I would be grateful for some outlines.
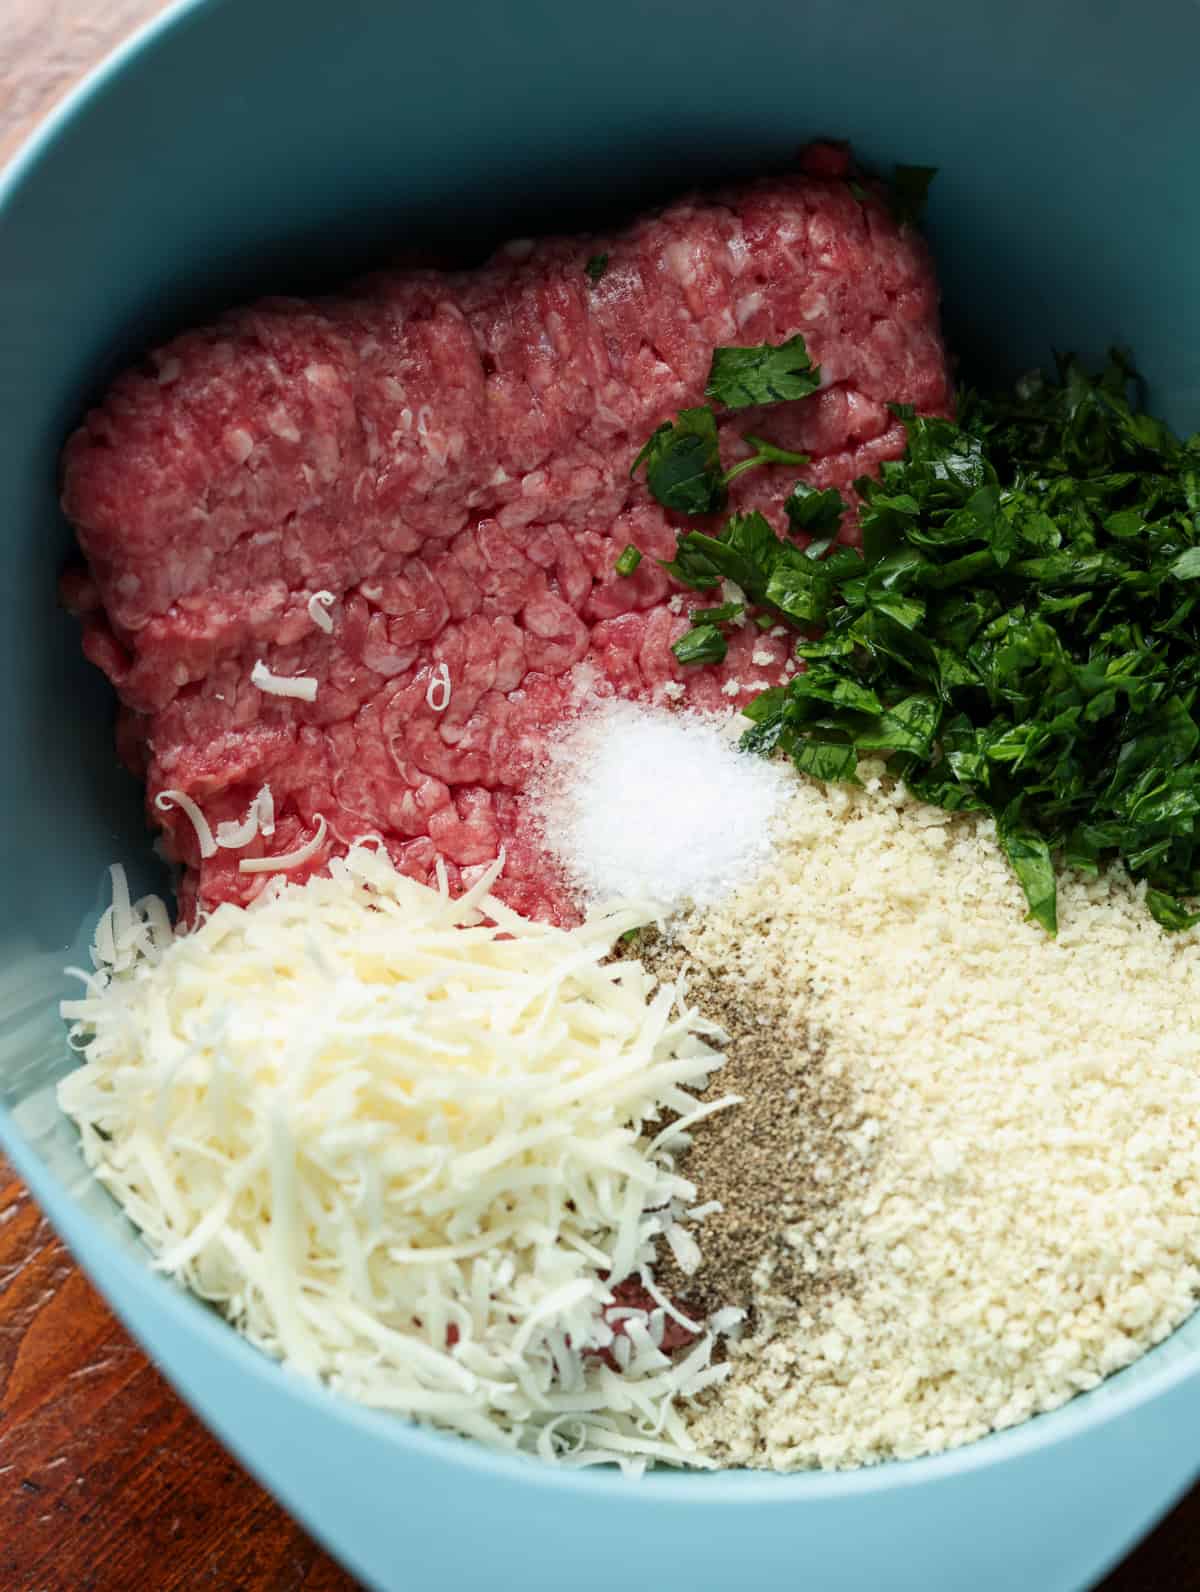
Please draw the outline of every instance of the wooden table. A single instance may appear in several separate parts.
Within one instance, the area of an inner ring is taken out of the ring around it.
[[[353,1592],[354,1584],[235,1463],[172,1393],[77,1269],[13,1174],[0,1159],[0,1592]],[[0,0],[0,160],[82,71],[131,29],[160,9],[160,0]],[[1103,1592],[1200,1592],[1200,1486],[1103,1587]]]

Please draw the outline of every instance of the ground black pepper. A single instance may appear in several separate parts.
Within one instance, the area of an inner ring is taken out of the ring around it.
[[[697,1203],[720,1202],[723,1210],[706,1218],[696,1231],[703,1259],[695,1275],[685,1277],[668,1254],[661,1256],[655,1273],[662,1287],[700,1317],[727,1305],[743,1308],[753,1324],[756,1295],[768,1294],[803,1306],[835,1287],[842,1293],[852,1290],[852,1280],[840,1275],[825,1258],[830,1236],[848,1196],[865,1178],[864,1158],[846,1141],[862,1119],[846,1083],[827,1069],[821,1040],[796,1013],[797,1001],[779,996],[790,984],[782,967],[762,966],[759,946],[753,978],[743,967],[705,965],[686,926],[671,941],[647,933],[636,952],[661,981],[685,977],[688,1002],[725,1031],[727,1060],[701,1099],[737,1093],[744,1103],[704,1120],[694,1129],[692,1145],[680,1156],[680,1171],[697,1186]]]

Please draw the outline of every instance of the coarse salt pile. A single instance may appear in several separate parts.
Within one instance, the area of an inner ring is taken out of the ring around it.
[[[702,908],[712,906],[755,875],[771,855],[773,824],[795,783],[787,769],[739,750],[726,719],[610,699],[588,711],[551,744],[547,771],[535,793],[546,845],[585,904],[629,898],[652,901],[667,914],[689,903]]]

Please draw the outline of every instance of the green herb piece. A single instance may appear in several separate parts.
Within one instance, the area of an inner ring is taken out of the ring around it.
[[[780,448],[766,440],[748,433],[742,439],[752,445],[756,450],[753,455],[737,463],[724,473],[724,482],[726,486],[740,475],[763,464],[771,463],[801,466],[809,462],[809,456]]]
[[[792,454],[766,443],[761,449],[748,458],[740,461],[724,473],[723,481],[726,486],[739,476],[744,473],[766,463],[787,463],[801,465],[808,462],[808,455]]]
[[[836,532],[848,505],[836,489],[820,490],[802,482],[797,482],[784,504],[792,530],[815,536],[828,532]]]
[[[732,409],[799,399],[816,392],[820,385],[820,369],[810,362],[803,336],[798,334],[779,346],[767,344],[750,347],[721,347],[714,351],[705,395]]]
[[[590,257],[587,261],[584,268],[586,274],[594,285],[598,283],[607,270],[609,258],[608,253],[600,253]]]
[[[853,197],[861,204],[866,200],[867,196],[866,190],[860,182],[854,177],[845,179],[846,185]]]
[[[918,165],[895,165],[891,190],[891,208],[897,223],[916,225],[920,220],[924,210],[930,186],[938,168]]]
[[[1051,935],[1057,932],[1057,891],[1055,874],[1048,843],[1037,835],[1010,831],[1002,824],[997,831],[1000,843],[1025,893],[1032,917]]]
[[[672,651],[678,661],[684,665],[712,663],[723,661],[727,651],[727,643],[720,629],[714,624],[700,624],[687,632],[673,644]]]
[[[769,573],[779,555],[781,544],[763,515],[758,511],[730,516],[718,538],[695,532],[684,533],[679,539],[679,546],[695,562],[703,561],[715,575],[733,580],[753,602],[765,599]]]
[[[728,484],[747,471],[768,463],[801,466],[809,462],[807,455],[783,449],[750,433],[745,438],[756,450],[751,456],[736,463],[727,471],[721,470],[714,413],[706,408],[682,410],[674,423],[666,422],[653,433],[634,462],[631,476],[644,461],[647,467],[647,483],[652,495],[667,507],[691,514],[714,512],[724,506]]]
[[[1148,884],[1147,907],[1164,929],[1180,930],[1200,919],[1200,651],[1200,437],[1183,442],[1129,401],[1133,365],[1118,352],[1098,374],[1064,358],[1055,378],[1023,378],[1012,391],[989,398],[965,393],[957,422],[900,412],[909,434],[906,455],[860,483],[863,554],[830,543],[840,506],[806,487],[787,500],[792,525],[827,532],[803,553],[756,515],[735,516],[717,537],[682,536],[679,556],[711,581],[730,577],[768,617],[798,630],[805,671],[749,703],[748,749],[786,754],[820,778],[848,778],[862,754],[886,752],[917,795],[950,811],[990,812],[1035,921],[1055,932],[1057,867],[1094,870],[1117,858]]]
[[[907,753],[919,759],[930,757],[941,721],[942,711],[940,704],[931,696],[918,694],[903,699],[892,707],[882,709],[873,722],[857,732],[854,742],[859,751],[866,752],[882,750]]]
[[[712,539],[699,537],[699,533],[681,533],[678,539],[675,560],[659,560],[660,566],[677,581],[692,590],[707,590],[717,586],[721,577],[704,550],[703,543]]]
[[[647,485],[652,495],[665,507],[687,514],[701,514],[717,511],[724,507],[726,494],[719,454],[715,414],[708,407],[698,407],[681,410],[674,422],[665,422],[654,431],[632,463],[631,476],[645,463]]]
[[[796,741],[791,749],[792,760],[800,772],[822,781],[860,784],[856,773],[858,754],[853,746],[837,742],[802,739]]]
[[[830,603],[830,585],[818,561],[809,559],[799,550],[788,544],[774,561],[763,592],[763,600],[776,609],[781,617],[799,628],[820,624],[825,618]]]
[[[1175,580],[1191,580],[1200,578],[1200,547],[1193,547],[1187,549],[1178,556],[1170,566],[1170,573]]]
[[[619,576],[626,577],[632,575],[641,563],[643,555],[639,549],[632,544],[627,544],[616,560],[614,565],[615,571]]]
[[[745,604],[735,602],[731,602],[720,606],[694,609],[689,612],[689,618],[692,624],[719,624],[740,621],[745,613]]]
[[[746,471],[768,463],[798,466],[808,462],[808,456],[780,447],[763,438],[748,433],[745,439],[756,451],[723,472],[720,459],[715,414],[710,408],[697,407],[681,410],[674,421],[665,422],[652,433],[631,465],[631,477],[645,464],[648,490],[665,507],[688,514],[709,514],[725,507],[728,484]],[[714,349],[706,395],[732,409],[807,397],[820,387],[820,370],[810,362],[803,337],[798,334],[783,344]]]
[[[692,628],[675,642],[672,649],[680,664],[720,662],[726,657],[727,645],[721,626],[741,622],[745,616],[746,604],[738,602],[730,602],[722,605],[691,609],[689,616]]]
[[[1165,929],[1172,932],[1184,931],[1193,927],[1200,922],[1200,911],[1187,911],[1176,897],[1154,889],[1148,889],[1146,896],[1147,908],[1156,921]]]
[[[806,454],[784,449],[754,434],[746,433],[743,440],[755,448],[757,457],[767,462],[799,467],[808,463],[810,456]]]

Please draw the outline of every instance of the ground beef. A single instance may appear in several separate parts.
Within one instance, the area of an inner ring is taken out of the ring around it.
[[[671,556],[677,525],[629,475],[630,460],[651,430],[682,406],[700,403],[714,346],[781,341],[800,331],[822,370],[822,391],[796,404],[720,416],[723,459],[746,456],[745,431],[811,454],[809,466],[750,471],[734,484],[731,508],[761,507],[782,530],[781,501],[795,476],[840,489],[902,451],[905,436],[888,402],[944,414],[950,394],[930,258],[912,228],[898,228],[880,194],[847,185],[845,152],[821,145],[795,174],[667,207],[617,236],[511,242],[478,271],[378,273],[337,298],[265,300],[177,338],[121,377],[66,445],[63,500],[88,563],[63,583],[68,603],[84,619],[84,648],[119,690],[121,753],[147,780],[148,811],[185,871],[183,905],[250,899],[269,876],[238,874],[238,857],[294,850],[327,819],[328,838],[309,870],[366,833],[382,836],[399,867],[427,879],[441,856],[456,888],[506,847],[503,893],[518,910],[566,918],[572,907],[525,821],[522,794],[550,728],[568,711],[582,675],[600,689],[728,708],[781,675],[786,643],[750,627],[734,638],[724,665],[683,671],[669,649],[688,621],[657,558]],[[270,783],[279,819],[274,836],[202,861],[187,817],[152,805],[164,788],[189,792],[212,823],[241,817],[261,784]],[[249,678],[259,658],[275,674],[317,677],[314,703],[265,695]],[[315,626],[307,604],[318,590],[334,594],[332,635]],[[427,700],[439,664],[448,670],[452,699],[442,712]],[[627,542],[649,554],[628,578],[612,567]],[[598,253],[608,257],[598,282],[584,268]]]

